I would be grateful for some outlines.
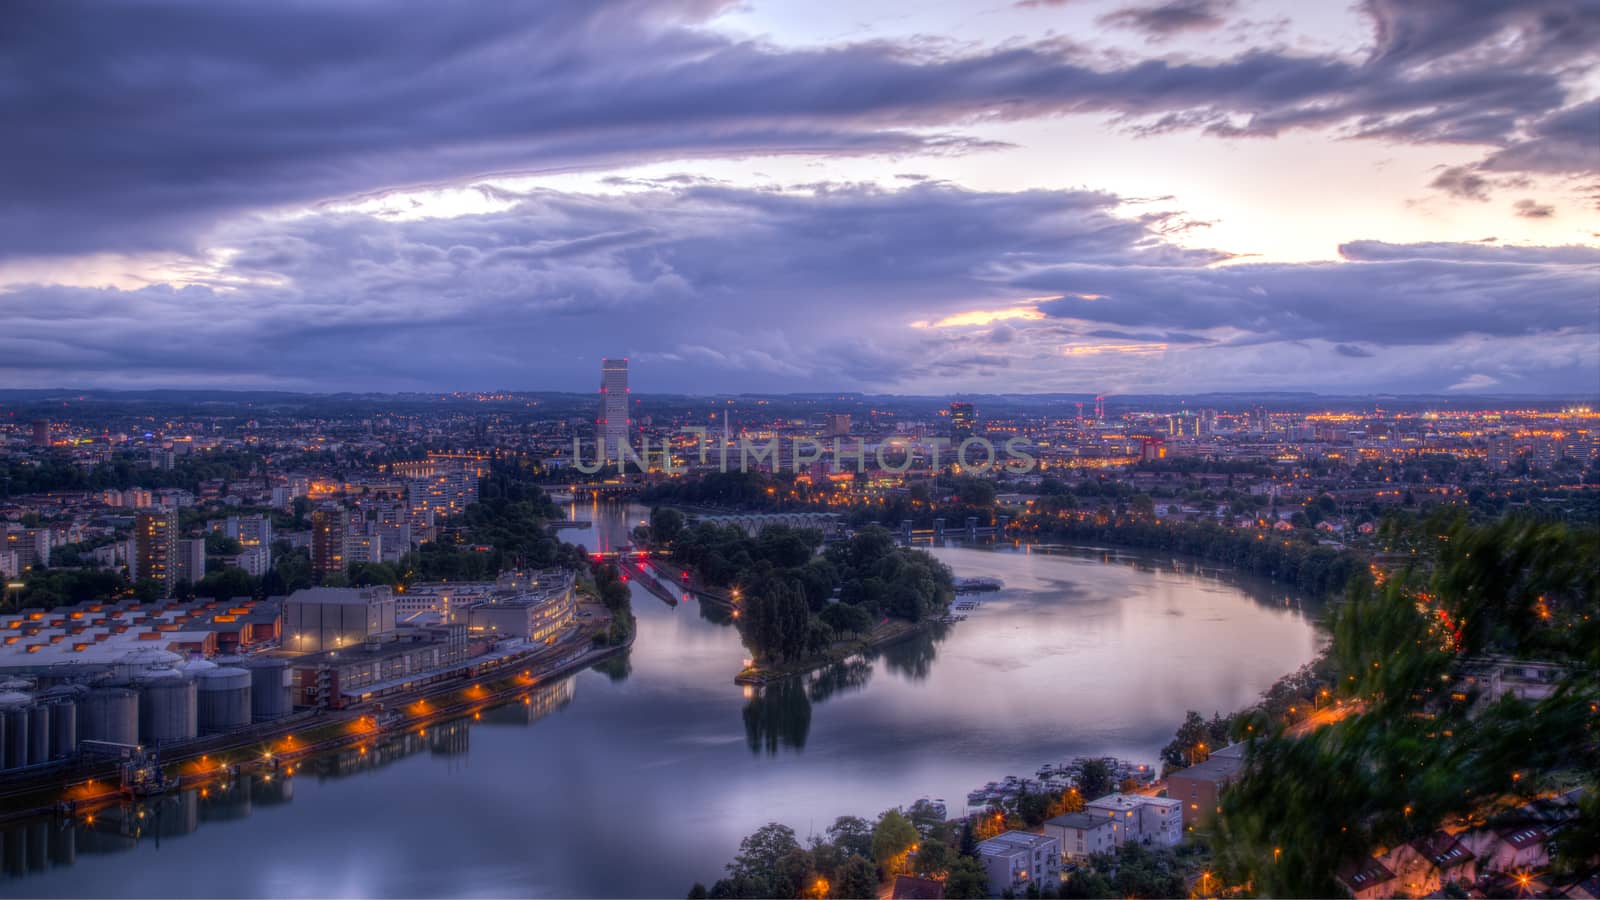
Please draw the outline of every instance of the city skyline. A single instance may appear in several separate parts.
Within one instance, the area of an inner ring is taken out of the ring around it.
[[[1597,42],[1600,16],[1582,0],[1420,6],[1385,0],[1311,9],[1263,0],[1098,0],[868,5],[684,2],[484,7],[290,4],[261,10],[166,0],[91,10],[67,2],[7,10],[0,33],[18,88],[0,108],[30,128],[0,178],[11,204],[0,215],[0,376],[9,387],[438,391],[485,389],[591,391],[601,359],[630,357],[660,393],[1161,394],[1282,390],[1337,394],[1588,395],[1600,381]]]

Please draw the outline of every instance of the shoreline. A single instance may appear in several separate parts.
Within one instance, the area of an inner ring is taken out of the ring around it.
[[[903,620],[893,620],[877,625],[869,634],[835,647],[822,655],[774,669],[753,666],[745,668],[734,676],[734,683],[743,686],[763,687],[770,683],[800,676],[847,660],[853,657],[897,643],[931,630],[941,621],[935,617],[914,623]]]
[[[636,635],[617,645],[595,647],[592,640],[609,629],[609,618],[602,629],[597,622],[580,632],[587,638],[582,649],[562,648],[568,652],[542,661],[546,668],[535,670],[525,663],[538,649],[521,658],[528,674],[508,674],[489,682],[489,690],[436,708],[429,701],[484,688],[482,684],[467,686],[482,677],[465,674],[412,693],[385,698],[386,707],[402,712],[402,718],[386,726],[356,727],[372,713],[369,703],[340,710],[306,710],[247,733],[214,736],[186,743],[160,762],[174,786],[158,796],[201,786],[230,775],[257,772],[275,773],[283,766],[292,777],[295,762],[321,754],[505,704],[551,681],[563,679],[631,649]],[[0,800],[7,807],[16,802],[22,805],[0,811],[0,824],[46,817],[78,818],[130,799],[118,784],[111,790],[93,791],[97,781],[119,782],[118,763],[110,762],[71,769],[68,778],[50,783],[49,777],[62,775],[62,770],[34,773],[10,786]],[[308,743],[296,742],[294,731],[331,732]],[[208,767],[204,765],[213,756],[224,757]]]

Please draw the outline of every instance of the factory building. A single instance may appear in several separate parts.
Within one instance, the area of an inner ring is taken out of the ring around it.
[[[277,601],[237,598],[226,602],[211,599],[167,600],[148,603],[125,597],[114,602],[91,601],[48,610],[35,608],[0,615],[0,674],[42,676],[56,671],[101,674],[115,670],[132,651],[169,654],[180,662],[184,654],[208,655],[215,652],[243,652],[280,638],[280,605]]]
[[[463,664],[490,649],[487,641],[470,642],[464,625],[409,626],[370,637],[347,647],[292,658],[293,703],[298,706],[339,708],[409,690],[459,675]]]
[[[385,585],[365,588],[313,588],[296,591],[284,602],[283,641],[284,648],[297,653],[316,653],[362,643],[370,636],[395,630],[396,624],[396,603],[394,591]]]

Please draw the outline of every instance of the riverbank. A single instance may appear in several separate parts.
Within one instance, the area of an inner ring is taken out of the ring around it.
[[[730,613],[734,612],[735,604],[731,592],[705,587],[697,587],[690,584],[689,579],[685,578],[686,571],[676,571],[670,563],[663,563],[651,566],[651,570],[654,575],[693,595],[703,602],[708,602]]]
[[[385,698],[385,710],[399,715],[379,725],[372,703],[339,710],[308,710],[252,729],[193,741],[163,751],[162,770],[177,789],[189,789],[253,770],[292,775],[295,764],[306,758],[469,715],[486,708],[512,702],[542,686],[629,651],[634,639],[632,634],[621,644],[595,646],[595,639],[608,633],[611,617],[602,614],[587,621],[566,641],[505,661],[505,668],[522,670],[486,678],[469,674],[413,692]],[[38,773],[0,786],[0,823],[58,814],[82,817],[127,799],[120,785],[120,763],[109,761]]]
[[[809,673],[844,661],[856,656],[891,645],[929,631],[941,623],[938,619],[930,618],[917,623],[891,619],[880,623],[869,634],[846,641],[837,641],[824,654],[776,667],[748,666],[735,676],[734,681],[738,685],[761,687],[773,682]]]
[[[822,654],[776,667],[752,665],[735,674],[734,681],[738,685],[759,687],[775,681],[806,674],[929,631],[939,623],[939,619],[931,617],[915,623],[898,619],[885,619],[866,634],[846,640],[836,641]],[[671,565],[652,566],[653,574],[705,602],[709,602],[737,617],[736,605],[731,593],[690,586],[684,570],[673,570]]]

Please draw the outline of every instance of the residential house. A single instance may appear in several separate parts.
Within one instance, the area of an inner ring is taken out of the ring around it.
[[[1475,855],[1455,837],[1443,831],[1437,831],[1431,834],[1397,846],[1379,859],[1396,875],[1395,892],[1414,897],[1426,897],[1439,892],[1444,886],[1453,883],[1469,887],[1476,879],[1477,871]]]
[[[1116,847],[1117,824],[1114,819],[1091,815],[1085,812],[1074,812],[1052,818],[1044,822],[1044,833],[1060,841],[1065,860],[1081,860],[1098,853],[1111,853]]]
[[[1192,828],[1220,811],[1220,793],[1239,776],[1245,761],[1239,756],[1225,755],[1220,751],[1210,758],[1193,766],[1168,773],[1166,781],[1168,797],[1179,802],[1182,807],[1182,823],[1185,828]]]
[[[1340,867],[1335,876],[1337,882],[1356,900],[1379,900],[1393,896],[1396,877],[1379,859],[1369,857],[1349,863]]]
[[[938,880],[923,878],[903,874],[897,876],[893,884],[891,896],[892,900],[944,900],[944,883]]]
[[[1060,842],[1052,836],[1016,831],[1009,831],[977,844],[976,857],[985,867],[990,895],[997,897],[1007,890],[1020,897],[1032,884],[1042,891],[1059,887],[1062,852]]]

